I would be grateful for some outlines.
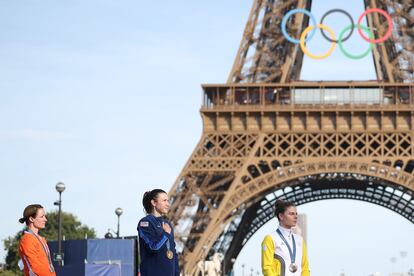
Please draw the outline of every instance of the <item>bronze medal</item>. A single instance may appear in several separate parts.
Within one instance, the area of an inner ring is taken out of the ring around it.
[[[168,259],[172,260],[174,256],[173,252],[171,250],[167,250],[166,255]]]

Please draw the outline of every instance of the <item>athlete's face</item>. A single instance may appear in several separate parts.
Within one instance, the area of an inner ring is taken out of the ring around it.
[[[296,226],[297,220],[298,214],[297,216],[297,211],[296,207],[292,206],[286,209],[284,213],[279,214],[279,217],[281,226],[285,227],[285,228],[289,229],[295,226]]]
[[[165,215],[168,213],[169,209],[169,202],[168,195],[165,193],[159,193],[156,199],[151,201],[152,204],[155,212],[161,215]]]
[[[34,218],[30,217],[29,220],[33,223],[33,227],[39,229],[44,229],[47,221],[46,214],[43,208],[41,208],[37,210],[36,217]]]

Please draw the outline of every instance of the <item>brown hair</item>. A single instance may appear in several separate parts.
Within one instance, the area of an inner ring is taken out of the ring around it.
[[[278,220],[280,220],[279,215],[285,212],[287,208],[291,207],[295,207],[296,206],[293,202],[289,202],[281,200],[276,200],[275,205],[275,216],[276,216]]]
[[[23,212],[23,217],[19,219],[19,222],[23,224],[24,223],[26,223],[27,226],[29,223],[29,218],[32,217],[32,218],[36,218],[37,214],[37,212],[39,209],[43,209],[43,206],[39,204],[31,204],[26,207]]]
[[[158,198],[158,194],[163,193],[167,194],[166,193],[164,190],[160,189],[155,189],[151,191],[149,191],[144,193],[142,202],[146,213],[150,215],[153,211],[153,207],[151,203],[151,200],[155,200]]]

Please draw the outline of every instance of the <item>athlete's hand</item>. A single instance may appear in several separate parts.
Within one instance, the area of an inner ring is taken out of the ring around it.
[[[163,222],[162,226],[163,226],[164,231],[168,233],[169,235],[171,232],[171,228],[168,223]]]

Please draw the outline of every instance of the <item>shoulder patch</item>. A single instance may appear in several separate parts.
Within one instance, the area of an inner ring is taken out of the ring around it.
[[[149,222],[147,221],[141,221],[140,223],[140,227],[149,227]]]
[[[266,251],[267,250],[267,246],[265,245],[262,246],[263,251]]]

